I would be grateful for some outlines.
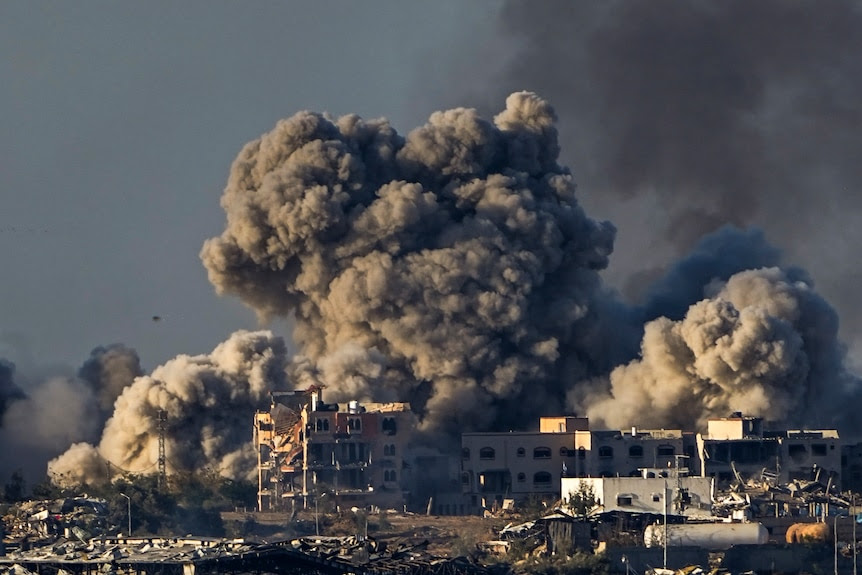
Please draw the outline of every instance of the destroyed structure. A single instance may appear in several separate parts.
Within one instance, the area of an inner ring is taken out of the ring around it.
[[[814,480],[813,474],[837,486],[841,486],[842,447],[837,430],[764,430],[762,419],[734,414],[734,416],[709,420],[707,435],[698,434],[697,443],[703,475],[717,478],[720,484],[735,481],[741,482],[749,478],[771,479],[778,483],[787,483],[793,480]]]
[[[298,498],[304,507],[311,498],[330,495],[338,506],[376,506],[388,508],[402,508],[406,496],[405,455],[417,421],[408,403],[361,403],[355,400],[345,404],[325,403],[320,386],[301,391],[273,393],[270,411],[256,413],[254,421],[255,442],[258,452],[258,510],[283,509],[289,502],[295,506]]]
[[[753,479],[773,484],[785,484],[794,480],[819,481],[837,490],[842,488],[842,446],[837,430],[765,430],[762,419],[736,413],[731,416],[709,420],[706,434],[680,430],[643,430],[633,427],[629,430],[591,430],[586,417],[541,417],[539,432],[467,433],[462,435],[461,481],[464,504],[472,513],[501,507],[504,499],[524,499],[530,496],[551,497],[566,496],[561,482],[564,478],[641,477],[651,469],[656,477],[669,477],[681,459],[688,476],[716,479],[716,487],[723,488]]]

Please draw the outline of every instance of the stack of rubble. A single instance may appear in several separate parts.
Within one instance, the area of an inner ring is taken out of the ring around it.
[[[415,544],[403,543],[393,546],[388,546],[383,542],[378,542],[374,539],[353,536],[339,537],[309,536],[292,540],[288,544],[295,550],[324,559],[346,561],[354,565],[362,567],[365,572],[372,572],[408,574],[443,573],[475,574],[486,573],[485,568],[466,557],[447,558],[433,555],[426,550],[429,544],[428,540]]]
[[[101,499],[91,498],[84,496],[46,501],[30,501],[21,503],[11,508],[2,519],[6,531],[4,541],[7,547],[26,549],[50,544],[62,536],[75,538],[81,541],[85,541],[94,535],[105,533],[116,528],[107,523],[108,510],[106,502]]]
[[[766,516],[789,516],[800,517],[820,515],[827,506],[839,509],[849,509],[851,505],[851,496],[834,492],[830,483],[824,484],[818,481],[795,480],[786,484],[778,484],[774,482],[760,482],[751,480],[744,484],[736,486],[734,490],[718,495],[713,506],[713,514],[721,517],[748,518]]]

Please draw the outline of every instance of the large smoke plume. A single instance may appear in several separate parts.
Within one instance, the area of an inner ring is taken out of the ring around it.
[[[742,412],[785,424],[836,426],[850,432],[852,405],[859,398],[859,380],[843,368],[843,349],[837,340],[838,320],[834,310],[813,290],[809,279],[802,272],[771,267],[734,273],[725,283],[717,279],[705,287],[705,298],[690,306],[682,319],[676,321],[663,316],[646,324],[639,358],[610,372],[609,389],[598,385],[576,387],[570,394],[575,405],[585,410],[593,423],[619,428],[631,425],[704,429],[708,418]]]
[[[113,411],[113,404],[120,392],[142,373],[138,356],[135,351],[121,345],[95,348],[76,375],[58,373],[39,376],[21,377],[16,382],[14,366],[0,360],[0,450],[4,455],[0,460],[0,478],[19,470],[29,482],[39,481],[44,477],[46,461],[60,454],[73,442],[97,440],[105,423]]]
[[[384,121],[301,112],[244,147],[233,165],[222,202],[228,217],[224,234],[205,243],[201,257],[218,292],[237,295],[263,318],[293,317],[301,353],[288,362],[284,341],[268,332],[237,332],[207,356],[181,355],[143,376],[136,353],[120,345],[96,349],[74,377],[50,378],[36,386],[17,386],[11,366],[0,363],[0,389],[5,407],[0,442],[14,429],[16,445],[57,456],[49,464],[49,475],[60,484],[102,482],[117,473],[154,473],[158,459],[160,411],[170,472],[210,468],[232,478],[250,477],[256,469],[250,415],[266,405],[270,390],[326,384],[328,399],[408,400],[421,415],[424,431],[455,436],[464,430],[532,427],[537,416],[574,410],[589,415],[595,427],[650,426],[702,429],[707,418],[740,411],[776,422],[843,426],[861,386],[845,368],[836,314],[801,269],[784,265],[781,254],[759,230],[726,226],[705,237],[685,257],[645,290],[642,305],[626,306],[599,280],[613,247],[615,227],[589,219],[576,201],[573,175],[558,163],[556,116],[549,104],[534,94],[520,91],[507,98],[505,110],[489,121],[470,108],[433,113],[427,124],[402,137]]]
[[[855,305],[861,282],[852,262],[862,238],[862,194],[862,150],[859,127],[862,117],[862,35],[862,5],[852,0],[786,2],[782,0],[747,1],[555,0],[544,2],[509,0],[502,11],[500,33],[514,53],[493,80],[471,87],[471,78],[482,77],[481,69],[447,83],[461,86],[477,102],[528,86],[553,102],[567,129],[560,130],[561,145],[578,169],[583,205],[621,227],[611,274],[630,295],[642,295],[646,277],[653,277],[706,233],[728,223],[759,226],[795,261],[809,269],[841,312],[843,333],[862,339],[862,316]]]
[[[225,232],[205,244],[201,256],[218,293],[237,295],[263,317],[292,315],[296,322],[296,339],[305,357],[295,363],[294,383],[324,383],[333,398],[409,400],[422,413],[425,429],[454,431],[469,427],[487,428],[562,408],[566,382],[593,373],[597,359],[614,355],[591,347],[603,341],[599,271],[606,266],[613,246],[614,227],[588,219],[576,201],[573,176],[558,163],[556,116],[549,104],[532,93],[511,94],[504,110],[490,123],[470,108],[434,113],[426,124],[402,138],[383,120],[365,122],[354,115],[336,119],[305,111],[278,123],[274,130],[245,146],[234,163],[222,201],[228,219]]]
[[[554,112],[547,103],[531,93],[515,93],[492,125],[472,110],[458,109],[433,114],[427,124],[401,139],[384,121],[365,122],[353,116],[337,119],[306,112],[279,123],[274,130],[246,146],[235,160],[222,201],[229,220],[225,232],[205,245],[201,256],[219,293],[237,295],[263,317],[293,315],[302,355],[291,366],[294,385],[325,384],[336,398],[409,400],[422,414],[426,431],[529,427],[538,415],[561,412],[567,405],[589,414],[599,426],[651,425],[703,429],[706,418],[741,411],[778,422],[833,423],[841,417],[815,419],[821,407],[856,390],[858,382],[844,370],[836,315],[800,269],[782,266],[781,254],[759,230],[725,227],[703,238],[690,254],[649,287],[640,306],[627,308],[602,288],[598,274],[612,249],[613,227],[587,218],[577,203],[572,175],[559,165]]]
[[[78,442],[48,464],[49,475],[59,484],[75,484],[100,482],[118,473],[154,473],[158,462],[159,412],[163,411],[163,427],[167,465],[170,472],[212,469],[228,477],[247,478],[255,474],[255,452],[251,440],[252,416],[255,410],[266,407],[269,392],[284,388],[285,348],[283,341],[268,332],[235,332],[209,355],[192,356],[180,355],[154,370],[150,375],[137,377],[122,389],[114,404],[113,414],[97,437],[98,443]],[[95,368],[90,361],[81,371],[98,374],[102,381],[117,381],[105,376],[105,366],[113,366],[128,374],[135,372],[129,361],[100,349],[101,366]]]

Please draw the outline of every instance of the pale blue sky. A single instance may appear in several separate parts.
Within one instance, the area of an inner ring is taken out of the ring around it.
[[[460,65],[457,51],[466,47],[480,54],[494,28],[498,2],[451,0],[419,3],[385,2],[206,2],[7,2],[0,4],[0,194],[0,263],[0,355],[16,362],[22,370],[45,364],[80,365],[94,346],[122,342],[137,349],[147,370],[180,353],[206,353],[236,329],[258,327],[252,314],[233,299],[216,297],[197,256],[203,240],[222,231],[225,217],[218,203],[231,161],[242,145],[300,109],[389,117],[399,131],[408,132],[437,107],[436,96],[460,91],[440,84]]]

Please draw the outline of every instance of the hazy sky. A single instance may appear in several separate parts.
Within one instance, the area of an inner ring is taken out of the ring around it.
[[[563,162],[572,166],[588,215],[612,221],[619,230],[606,281],[632,295],[706,233],[725,223],[760,226],[792,263],[804,266],[841,315],[843,336],[858,354],[862,320],[854,302],[862,282],[854,262],[862,232],[862,209],[858,195],[862,74],[856,53],[862,38],[862,18],[854,2],[760,2],[756,11],[746,2],[670,4],[660,11],[651,2],[449,1],[428,2],[24,2],[0,4],[0,195],[0,258],[4,271],[0,289],[0,356],[16,361],[20,370],[53,364],[80,365],[93,347],[121,341],[139,351],[145,371],[178,354],[207,352],[237,329],[258,327],[254,316],[235,299],[217,297],[199,260],[201,244],[224,230],[225,215],[218,203],[233,159],[245,143],[272,128],[276,121],[303,109],[389,118],[400,133],[407,133],[438,109],[465,104],[495,114],[511,90],[533,89],[553,103],[559,114]]]
[[[0,262],[0,356],[17,362],[20,372],[34,365],[58,364],[79,365],[94,346],[120,341],[138,350],[146,370],[180,353],[206,353],[236,329],[257,327],[254,315],[235,300],[216,296],[198,256],[204,239],[220,234],[226,217],[218,204],[232,160],[244,144],[300,109],[387,117],[403,133],[423,122],[434,108],[434,94],[457,91],[425,82],[426,77],[445,79],[464,43],[481,47],[494,24],[497,2],[442,1],[422,3],[379,2],[204,2],[5,2],[0,5],[0,174]]]
[[[573,168],[578,200],[589,217],[613,222],[618,232],[601,283],[588,274],[596,331],[574,328],[572,343],[601,347],[595,372],[632,360],[641,341],[642,356],[598,392],[617,391],[605,406],[619,416],[619,399],[646,381],[669,406],[668,380],[641,340],[642,322],[666,314],[676,322],[721,279],[751,267],[786,266],[747,274],[722,291],[747,305],[738,292],[757,292],[748,284],[807,294],[812,278],[817,292],[770,326],[800,324],[784,340],[765,330],[761,341],[739,328],[744,352],[770,349],[759,342],[811,343],[820,354],[805,352],[789,371],[775,371],[773,383],[793,384],[786,412],[819,398],[852,411],[853,401],[830,400],[861,387],[844,369],[844,343],[854,366],[862,366],[862,318],[857,301],[862,285],[858,254],[862,236],[862,4],[849,0],[690,0],[504,0],[227,2],[212,0],[114,2],[0,1],[0,357],[18,365],[14,377],[0,364],[0,400],[12,397],[0,435],[0,450],[33,451],[27,464],[34,475],[73,441],[98,439],[92,392],[107,388],[110,400],[139,372],[148,373],[178,355],[216,353],[193,362],[183,357],[139,382],[131,398],[151,385],[197,386],[200,362],[212,372],[262,346],[292,356],[291,325],[268,326],[288,341],[233,332],[261,327],[237,297],[217,297],[199,257],[205,240],[222,235],[227,217],[220,204],[232,163],[243,146],[301,110],[387,118],[403,136],[424,123],[432,112],[457,106],[475,107],[486,118],[505,110],[504,125],[515,116],[550,124],[553,116],[540,100],[510,92],[533,90],[556,109],[561,163]],[[561,349],[556,406],[582,412],[587,397],[563,397],[563,391],[596,392],[590,372],[570,368],[581,356]],[[526,378],[507,364],[476,371],[479,377],[513,383],[507,406],[522,414],[522,390],[545,409],[543,376]],[[337,381],[359,362],[342,348],[319,354]],[[702,317],[733,315],[721,304],[706,302],[687,323],[648,332],[668,337]],[[688,352],[675,365],[682,394],[711,377],[694,378]],[[676,300],[676,314],[649,305],[655,279]],[[53,379],[46,375],[72,375],[94,348],[118,343],[134,349],[106,348],[90,359],[93,374]],[[566,300],[582,278],[570,285],[550,275],[547,284]],[[455,158],[475,140],[440,137]],[[429,363],[448,370],[435,339],[428,337]],[[603,262],[613,233],[600,223],[600,249]],[[552,358],[558,348],[536,344],[529,354]],[[467,117],[468,112],[437,116],[437,125]],[[745,380],[757,392],[765,378],[757,371]],[[421,374],[415,380],[446,382],[449,375]],[[747,389],[727,400],[752,406]],[[478,386],[452,386],[454,401]],[[644,412],[641,394],[631,393],[636,414]],[[248,431],[236,411],[238,438]],[[553,137],[538,148],[556,151]],[[565,304],[564,312],[577,313],[583,307]],[[653,336],[659,350],[670,339]],[[30,396],[19,402],[17,385]],[[607,285],[620,293],[605,299]],[[734,264],[716,272],[722,259]],[[703,345],[707,355],[722,346]],[[520,385],[538,385],[537,395]]]

